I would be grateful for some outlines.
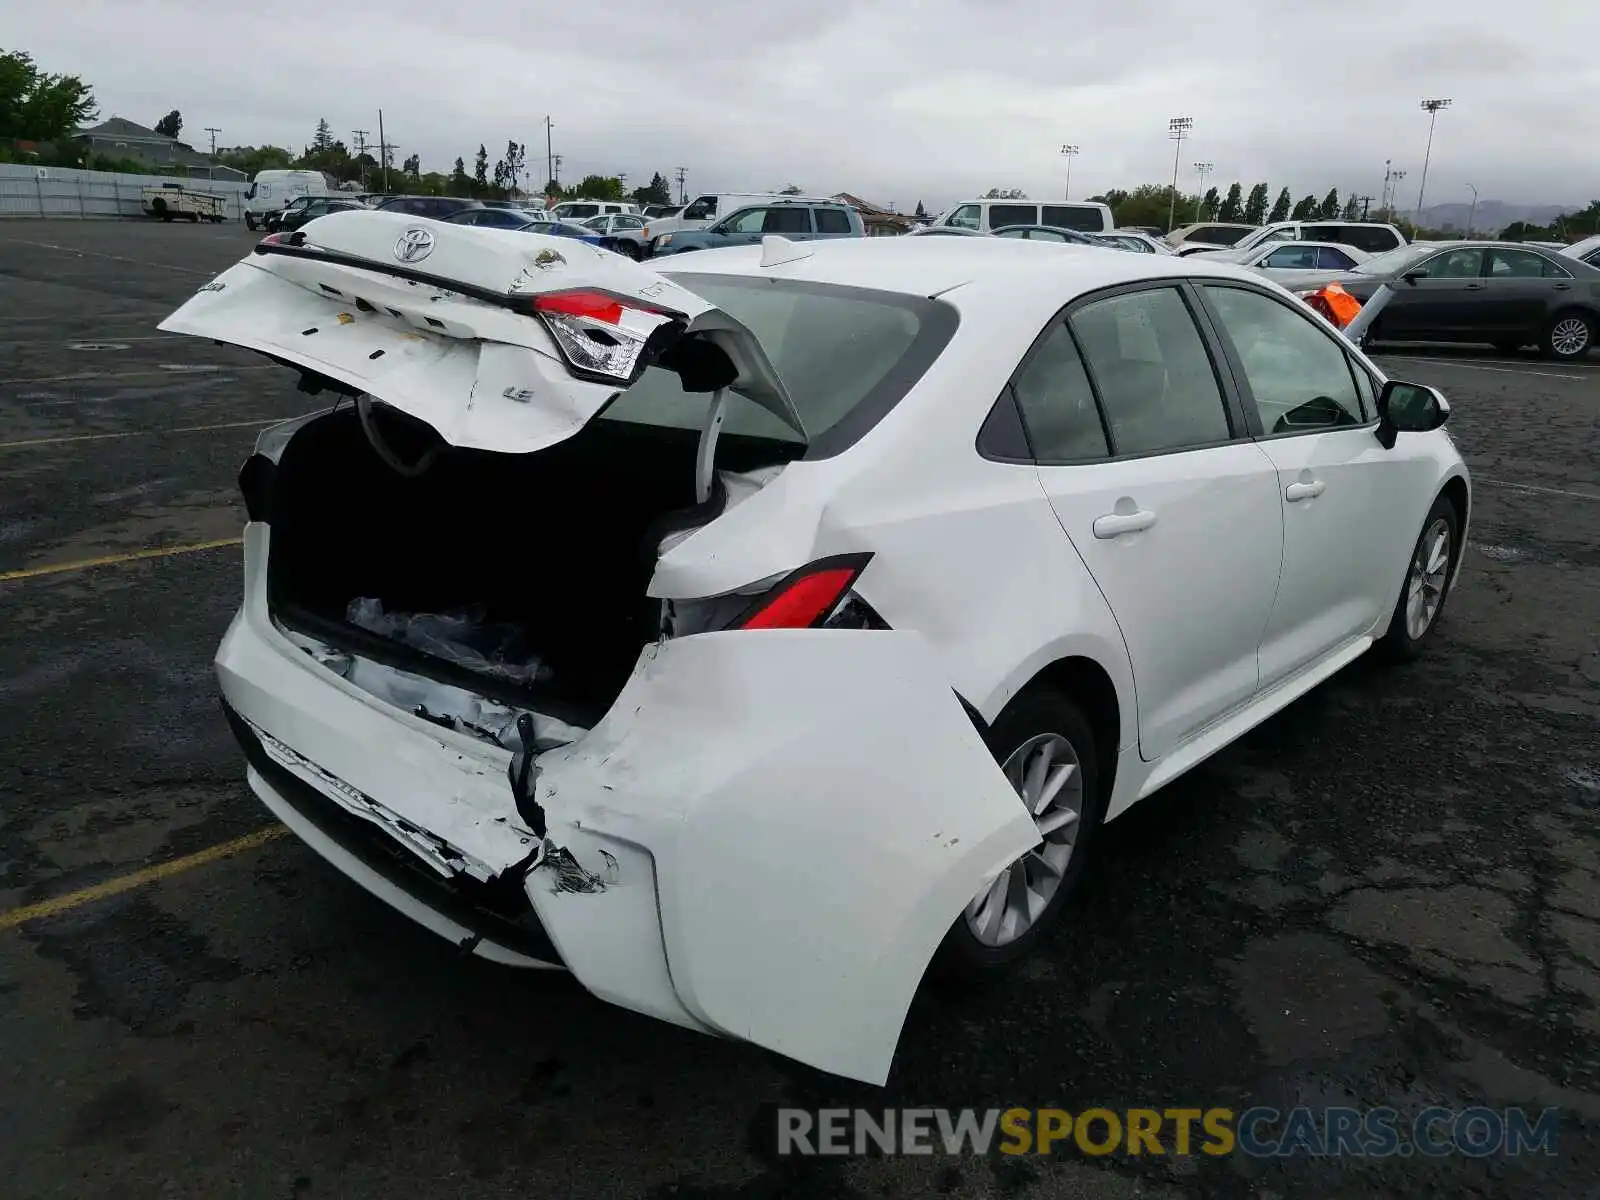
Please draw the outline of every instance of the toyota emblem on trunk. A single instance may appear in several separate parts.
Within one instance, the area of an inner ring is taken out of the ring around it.
[[[417,262],[427,257],[434,247],[434,235],[426,229],[418,228],[410,228],[400,235],[394,246],[394,255],[398,261],[405,263]]]

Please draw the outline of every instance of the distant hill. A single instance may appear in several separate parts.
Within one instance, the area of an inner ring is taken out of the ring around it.
[[[1471,202],[1428,205],[1422,211],[1420,224],[1427,229],[1465,231],[1470,212],[1474,231],[1480,233],[1496,233],[1515,222],[1520,221],[1545,226],[1562,214],[1583,207],[1579,205],[1544,205],[1509,203],[1494,200],[1480,200],[1474,213]],[[1400,214],[1409,217],[1410,213],[1402,209]]]

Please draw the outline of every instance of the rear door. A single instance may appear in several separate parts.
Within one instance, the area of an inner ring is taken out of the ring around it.
[[[1405,449],[1385,450],[1376,438],[1375,382],[1344,343],[1312,319],[1305,308],[1247,285],[1207,281],[1201,288],[1247,406],[1247,416],[1277,474],[1277,499],[1283,514],[1282,569],[1275,600],[1260,648],[1261,687],[1270,687],[1366,633],[1393,606],[1401,567],[1416,531],[1393,521],[1391,514],[1414,511],[1398,490],[1413,476],[1396,465]]]
[[[1556,264],[1531,251],[1493,246],[1489,251],[1485,287],[1483,328],[1491,335],[1534,338],[1551,308],[1550,300],[1571,289],[1570,275]]]
[[[1141,757],[1154,761],[1254,695],[1258,687],[1257,651],[1273,602],[1280,564],[1282,529],[1276,469],[1246,434],[1242,416],[1194,316],[1194,294],[1182,285],[1166,283],[1121,289],[1079,301],[1041,336],[1012,383],[1030,433],[1040,479],[1060,523],[1116,615],[1133,663]]]
[[[796,241],[813,239],[814,234],[810,209],[803,205],[776,205],[766,210],[761,234],[776,234]]]

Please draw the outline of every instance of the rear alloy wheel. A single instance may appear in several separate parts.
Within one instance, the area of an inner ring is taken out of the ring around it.
[[[1390,627],[1379,645],[1391,658],[1407,662],[1419,656],[1436,626],[1447,597],[1457,553],[1459,518],[1451,502],[1442,495],[1434,504],[1415,545],[1402,590],[1391,617]]]
[[[1575,360],[1587,354],[1595,340],[1594,329],[1590,320],[1582,314],[1573,312],[1557,314],[1545,331],[1542,347],[1548,357],[1564,360]]]
[[[1059,917],[1082,869],[1084,846],[1099,821],[1101,802],[1096,746],[1090,726],[1075,704],[1061,693],[1040,686],[1021,694],[996,722],[987,739],[1003,771],[1036,823],[1042,841],[978,890],[948,934],[939,954],[944,973],[973,976],[999,969],[1026,956]]]

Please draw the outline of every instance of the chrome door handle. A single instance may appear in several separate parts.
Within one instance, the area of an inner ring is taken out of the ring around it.
[[[1285,489],[1285,499],[1290,502],[1295,502],[1319,496],[1325,489],[1325,481],[1317,480],[1292,484]]]
[[[1464,290],[1482,290],[1483,286],[1481,283],[1469,283],[1465,285]]]
[[[1570,290],[1571,284],[1562,282],[1564,283],[1557,283],[1553,285],[1553,290],[1562,291]]]
[[[1093,534],[1097,539],[1106,540],[1125,534],[1137,532],[1149,529],[1156,523],[1157,517],[1153,511],[1142,510],[1131,513],[1116,513],[1104,515],[1096,519],[1092,525]]]

